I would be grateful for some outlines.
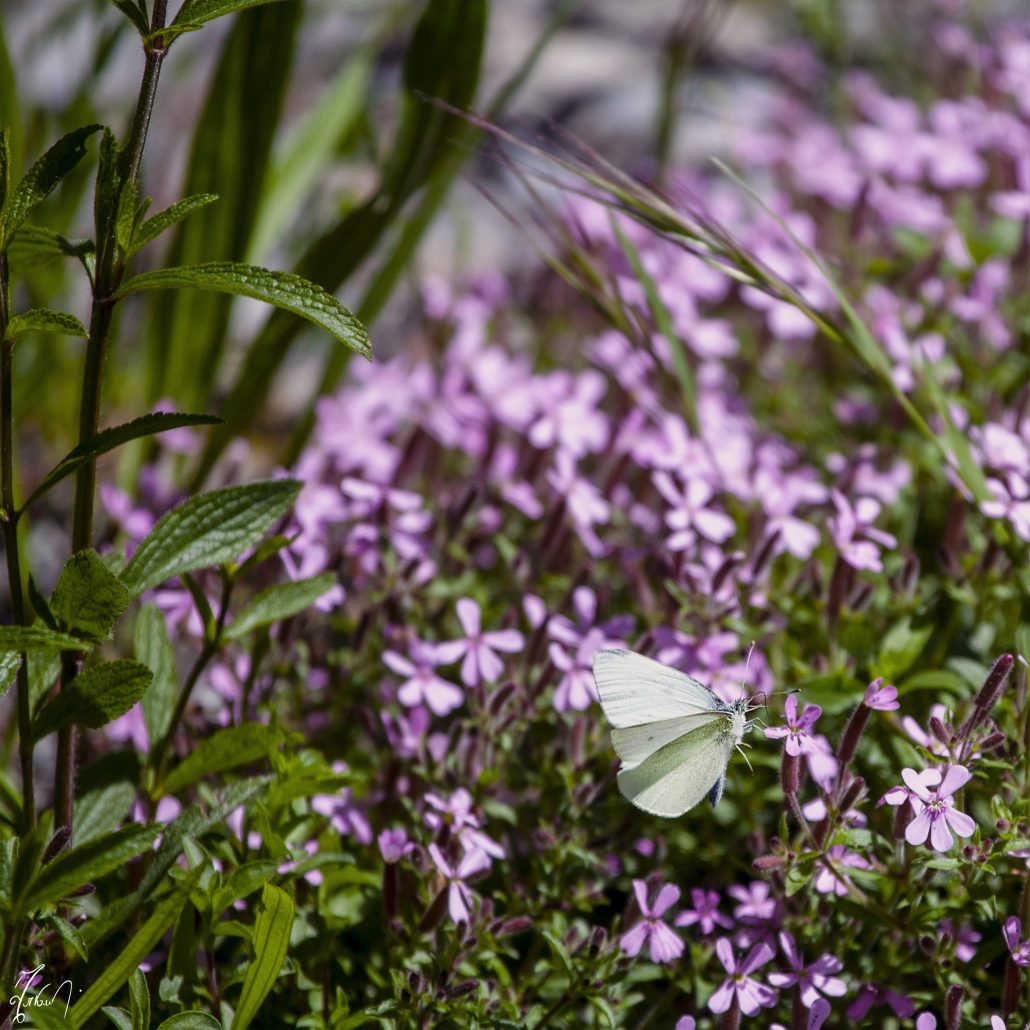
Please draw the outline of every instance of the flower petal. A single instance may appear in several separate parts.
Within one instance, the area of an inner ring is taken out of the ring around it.
[[[735,986],[730,980],[726,980],[720,986],[711,996],[708,1001],[708,1007],[713,1013],[720,1014],[725,1012],[730,1008],[735,992]]]
[[[940,816],[933,820],[930,833],[930,842],[932,847],[937,851],[942,852],[950,850],[954,844],[954,840],[948,828],[946,817]]]
[[[736,958],[731,943],[728,938],[723,937],[718,940],[715,948],[717,956],[727,972],[732,975],[737,971],[737,967]]]
[[[939,795],[943,797],[951,795],[961,788],[973,777],[966,767],[959,765],[953,765],[948,768],[938,789]]]
[[[659,917],[673,905],[676,904],[680,897],[680,888],[672,884],[665,884],[660,890],[651,910],[651,915],[655,917]]]
[[[905,837],[908,843],[915,846],[923,844],[926,840],[930,832],[931,826],[931,818],[927,810],[923,809],[907,827],[905,833]]]
[[[969,816],[953,808],[950,808],[945,811],[945,819],[950,827],[959,837],[966,838],[972,836],[976,828],[976,822]]]

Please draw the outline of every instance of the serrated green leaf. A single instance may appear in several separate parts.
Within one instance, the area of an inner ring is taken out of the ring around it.
[[[334,574],[326,573],[311,578],[278,585],[268,588],[254,597],[223,632],[222,639],[228,641],[236,640],[255,629],[292,616],[304,611],[336,585],[337,579]]]
[[[185,0],[182,6],[173,21],[173,26],[180,26],[184,25],[197,26],[209,21],[235,12],[273,2],[277,0]]]
[[[150,998],[149,989],[144,975],[138,967],[129,977],[130,1013],[134,1030],[150,1030]]]
[[[123,659],[88,666],[56,695],[43,706],[33,723],[33,739],[38,740],[66,725],[73,724],[95,729],[107,724],[131,709],[141,698],[150,684],[152,677],[150,669],[138,662]]]
[[[286,892],[270,884],[265,884],[253,934],[254,958],[248,966],[232,1025],[234,1030],[247,1030],[279,974],[286,956],[295,912],[293,900]]]
[[[138,594],[183,573],[233,560],[255,545],[290,508],[302,484],[293,480],[278,480],[220,489],[194,497],[164,516],[142,542],[125,569],[122,578],[132,592]]]
[[[69,1013],[70,1021],[75,1030],[82,1027],[92,1016],[126,981],[131,974],[143,961],[172,924],[203,871],[202,867],[192,871],[178,887],[161,902],[119,955],[105,967],[98,978],[86,991]]]
[[[25,652],[55,650],[71,650],[76,651],[89,649],[90,644],[68,634],[53,631],[39,625],[31,626],[0,626],[0,652]]]
[[[174,767],[162,785],[163,794],[171,794],[195,783],[205,776],[230,769],[262,759],[276,746],[278,735],[271,727],[255,723],[221,729],[198,744],[189,755]]]
[[[101,138],[98,156],[98,168],[94,191],[94,220],[97,240],[105,240],[112,236],[124,181],[120,158],[120,149],[113,133],[105,126]]]
[[[50,603],[50,611],[68,630],[97,641],[106,639],[117,621],[127,608],[131,598],[126,587],[106,566],[93,550],[84,550],[73,555],[63,568]]]
[[[15,682],[22,658],[18,652],[0,652],[0,698],[2,698],[9,688]]]
[[[213,425],[220,423],[220,418],[205,415],[158,412],[146,415],[127,423],[102,431],[74,449],[56,466],[51,470],[22,506],[23,510],[61,481],[84,465],[130,441],[183,427]]]
[[[64,852],[48,864],[42,867],[30,885],[22,905],[23,912],[30,913],[47,904],[58,901],[86,883],[90,883],[121,867],[130,860],[150,848],[164,828],[159,825],[149,826],[133,825],[102,836]]]
[[[6,335],[8,340],[14,340],[27,332],[36,331],[83,338],[88,338],[88,331],[78,319],[71,315],[46,309],[33,309],[13,317],[9,322]]]
[[[12,193],[0,230],[0,252],[4,249],[34,207],[43,200],[78,163],[86,153],[85,144],[87,139],[103,127],[98,124],[92,124],[73,131],[62,137],[32,166]]]
[[[149,740],[153,743],[161,739],[167,731],[177,698],[178,688],[178,677],[173,649],[168,634],[163,614],[153,603],[147,603],[141,607],[136,619],[134,639],[136,658],[153,671],[153,679],[150,687],[142,699],[143,714]]]
[[[115,300],[139,291],[173,288],[201,289],[261,300],[306,319],[331,334],[340,342],[369,359],[372,355],[366,330],[354,315],[332,295],[314,283],[292,273],[280,272],[234,262],[211,262],[204,264],[160,269],[140,274],[126,281],[114,295]]]
[[[218,200],[218,194],[200,194],[185,198],[169,206],[140,225],[133,237],[129,253],[135,253],[169,228],[196,211]]]
[[[222,1030],[222,1024],[209,1013],[197,1011],[188,1011],[175,1014],[162,1022],[157,1030]]]
[[[85,264],[95,251],[95,245],[92,240],[70,241],[58,233],[43,227],[23,225],[10,242],[8,252],[12,265],[24,269],[35,267],[57,257],[73,257]]]

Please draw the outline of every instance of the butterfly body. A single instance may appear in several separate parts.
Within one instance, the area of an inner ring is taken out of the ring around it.
[[[595,655],[593,667],[601,705],[612,727],[612,744],[621,761],[617,784],[625,797],[642,810],[658,816],[675,817],[683,814],[707,796],[714,807],[721,798],[727,764],[749,726],[746,716],[751,702],[745,697],[727,705],[701,682],[644,656],[623,649],[603,649]]]

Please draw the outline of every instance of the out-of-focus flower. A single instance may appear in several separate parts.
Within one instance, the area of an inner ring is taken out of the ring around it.
[[[836,516],[829,519],[828,523],[835,545],[844,561],[856,569],[878,572],[882,571],[882,563],[878,546],[893,549],[898,545],[895,537],[871,525],[881,511],[881,503],[870,497],[859,498],[853,507],[839,490],[833,490],[831,496],[836,509]]]
[[[850,882],[842,870],[847,868],[866,869],[872,868],[870,862],[857,853],[849,850],[843,845],[834,845],[828,851],[823,862],[817,866],[817,872],[813,882],[815,890],[819,893],[833,893],[838,896],[843,897],[848,895]],[[832,864],[832,871],[826,867],[826,863]]]
[[[431,829],[438,831],[445,825],[449,825],[460,841],[465,851],[480,850],[492,858],[500,859],[505,857],[504,848],[481,830],[481,822],[473,812],[474,805],[472,796],[466,788],[459,788],[446,800],[434,793],[426,793],[425,802],[429,807],[424,815],[424,820]]]
[[[557,711],[584,710],[597,698],[592,669],[592,660],[597,651],[604,646],[604,637],[600,630],[595,629],[588,632],[573,654],[557,643],[552,643],[548,651],[551,662],[562,674],[553,699]]]
[[[429,855],[437,869],[447,882],[448,898],[448,911],[454,923],[467,922],[474,906],[474,895],[465,881],[472,876],[488,869],[491,863],[489,857],[480,850],[467,851],[455,866],[449,864],[437,844],[430,844],[428,848]]]
[[[700,888],[692,888],[690,893],[692,908],[685,909],[676,917],[675,926],[698,926],[702,934],[706,936],[714,932],[716,925],[726,929],[731,929],[733,925],[732,920],[719,911],[719,894],[715,891],[707,891]]]
[[[943,939],[948,939],[953,943],[955,957],[962,962],[968,962],[975,954],[975,946],[981,939],[981,934],[970,927],[966,926],[955,927],[951,919],[942,919],[938,925],[938,936]]]
[[[863,700],[863,704],[872,709],[883,711],[897,710],[900,706],[897,700],[898,692],[896,687],[892,685],[883,686],[882,677],[878,677],[867,686]]]
[[[625,954],[636,957],[645,943],[649,943],[649,954],[652,962],[659,963],[672,962],[682,954],[684,947],[683,941],[666,925],[662,918],[665,912],[679,900],[680,888],[670,884],[663,885],[652,905],[649,901],[646,881],[637,879],[633,883],[634,892],[641,915],[641,920],[619,938],[619,944]]]
[[[1010,916],[1006,921],[1003,928],[1003,936],[1010,953],[1013,962],[1017,965],[1025,967],[1030,966],[1030,940],[1021,939],[1021,920],[1016,916]]]
[[[860,990],[854,1002],[847,1009],[848,1019],[855,1020],[863,1019],[874,1006],[888,1005],[898,1018],[907,1019],[913,1015],[915,1007],[911,999],[905,995],[879,985],[865,984]]]
[[[465,698],[463,691],[456,685],[438,675],[435,670],[438,665],[448,664],[448,652],[441,653],[435,645],[416,642],[410,648],[410,659],[392,651],[383,652],[383,661],[392,671],[406,678],[398,690],[397,699],[408,708],[425,703],[437,716],[445,716],[462,704]]]
[[[413,850],[415,845],[408,837],[406,832],[401,828],[387,829],[380,832],[377,839],[377,843],[384,862],[391,864],[399,861]]]

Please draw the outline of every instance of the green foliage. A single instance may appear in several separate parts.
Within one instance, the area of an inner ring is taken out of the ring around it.
[[[33,723],[33,736],[36,741],[68,724],[91,728],[99,728],[124,714],[141,699],[149,686],[153,675],[146,666],[127,658],[88,666],[55,696],[42,707]]]
[[[261,901],[253,932],[254,957],[248,966],[233,1022],[234,1030],[245,1030],[251,1024],[279,974],[286,956],[295,914],[294,902],[287,893],[267,882],[263,887]]]
[[[88,648],[88,644],[76,637],[35,625],[33,626],[0,626],[0,652],[25,652],[53,650],[83,650]]]
[[[230,625],[223,631],[222,638],[227,642],[239,639],[254,630],[294,616],[304,611],[336,584],[336,577],[330,573],[324,573],[309,579],[296,581],[267,588],[251,600],[235,617]]]
[[[300,484],[292,480],[280,480],[244,486],[224,488],[194,497],[164,516],[142,542],[125,568],[121,580],[137,595],[175,576],[201,568],[231,561],[256,544],[288,510],[300,489]]]
[[[50,611],[57,619],[62,629],[95,642],[106,640],[115,623],[128,607],[130,596],[128,590],[95,552],[87,550],[74,554],[64,566],[49,605]]]
[[[153,672],[153,681],[141,701],[146,729],[151,742],[161,739],[167,732],[175,705],[178,689],[178,679],[174,654],[163,615],[153,603],[147,603],[140,608],[135,624],[135,653],[138,659]]]
[[[86,338],[89,333],[79,320],[69,314],[43,309],[34,309],[15,316],[7,325],[6,338],[12,341],[24,333],[34,331]]]
[[[219,730],[210,737],[198,743],[187,757],[177,764],[162,784],[164,793],[175,793],[195,783],[203,777],[222,772],[269,757],[281,739],[281,735],[271,728],[260,724],[246,724]]]
[[[179,201],[143,222],[132,236],[129,252],[131,254],[141,249],[165,231],[195,212],[219,200],[216,194],[198,194]]]

